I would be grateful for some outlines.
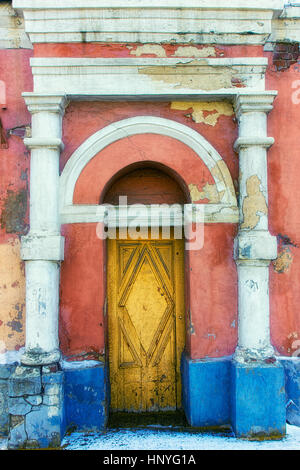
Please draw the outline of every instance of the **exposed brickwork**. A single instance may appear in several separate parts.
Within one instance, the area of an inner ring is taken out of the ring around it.
[[[274,45],[273,64],[277,71],[285,70],[289,68],[293,64],[297,62],[299,55],[299,43],[278,43]]]

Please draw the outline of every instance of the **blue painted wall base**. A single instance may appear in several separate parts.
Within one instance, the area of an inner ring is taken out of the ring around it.
[[[63,372],[59,371],[52,372],[50,366],[39,367],[18,366],[8,381],[8,407],[10,424],[9,428],[8,445],[8,449],[54,448],[59,446],[64,435],[65,431],[63,390],[64,388],[64,376]]]
[[[288,423],[294,425],[300,426],[300,358],[295,358],[289,359],[285,358],[280,360],[285,370],[286,396],[287,405],[286,414],[287,414],[286,418]]]
[[[182,381],[182,402],[188,422],[192,427],[209,428],[231,426],[238,437],[250,439],[265,438],[279,438],[285,435],[285,420],[292,424],[300,425],[300,359],[281,358],[276,364],[267,364],[245,365],[234,362],[231,357],[193,360],[183,353],[181,365]],[[106,365],[100,362],[92,366],[85,361],[80,364],[69,365],[62,371],[53,372],[47,367],[32,368],[7,365],[0,368],[0,413],[0,431],[6,436],[9,430],[9,448],[58,447],[66,429],[75,428],[79,430],[102,430],[106,427],[110,400],[108,374]]]
[[[105,365],[102,364],[95,367],[72,369],[65,369],[65,416],[67,428],[75,428],[79,430],[103,430],[106,425],[108,412],[108,397],[106,369]]]
[[[225,358],[205,360],[192,360],[188,358],[186,354],[183,354],[181,363],[182,383],[182,400],[184,409],[188,423],[194,427],[217,427],[230,424],[230,358]]]
[[[251,439],[263,438],[268,439],[284,437],[286,431],[285,384],[284,370],[281,364],[277,363],[269,364],[261,363],[254,365],[242,364],[232,361],[231,368],[231,422],[233,430],[237,437]]]

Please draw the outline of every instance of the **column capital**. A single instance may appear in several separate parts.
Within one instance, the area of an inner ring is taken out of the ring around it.
[[[235,97],[234,102],[235,115],[239,118],[242,114],[252,112],[258,112],[267,113],[271,111],[273,107],[273,102],[277,94],[277,91],[265,91],[267,92],[262,92],[247,94],[239,94]]]
[[[61,139],[57,138],[36,138],[30,137],[32,138],[25,138],[23,142],[25,146],[32,150],[33,149],[37,149],[44,148],[57,150],[61,151],[64,149],[64,145]]]
[[[274,144],[274,138],[270,137],[252,136],[248,136],[250,137],[240,137],[235,141],[234,145],[234,149],[237,153],[241,148],[247,148],[251,146],[256,146],[261,147],[267,149]]]
[[[68,104],[68,100],[65,94],[46,94],[32,93],[26,92],[22,94],[28,109],[31,114],[40,113],[40,112],[57,113],[63,115],[66,108]]]

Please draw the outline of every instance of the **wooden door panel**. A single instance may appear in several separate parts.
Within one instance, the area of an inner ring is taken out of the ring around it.
[[[183,269],[183,243],[179,240],[158,241],[150,240],[135,241],[125,240],[108,240],[108,316],[109,338],[109,356],[111,391],[111,408],[115,411],[155,411],[175,409],[181,406],[181,391],[179,367],[180,358],[184,344],[184,300]]]

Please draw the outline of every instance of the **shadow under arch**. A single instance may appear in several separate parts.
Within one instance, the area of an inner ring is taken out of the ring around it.
[[[108,203],[113,204],[117,204],[116,200],[119,195],[122,195],[123,190],[127,192],[128,200],[128,204],[139,203],[148,204],[171,203],[186,204],[192,202],[187,185],[181,176],[173,169],[164,164],[150,160],[133,163],[124,167],[120,170],[106,183],[100,196],[99,204],[103,204]],[[145,191],[141,196],[137,192],[139,189]],[[151,185],[156,193],[156,198],[151,190]]]

